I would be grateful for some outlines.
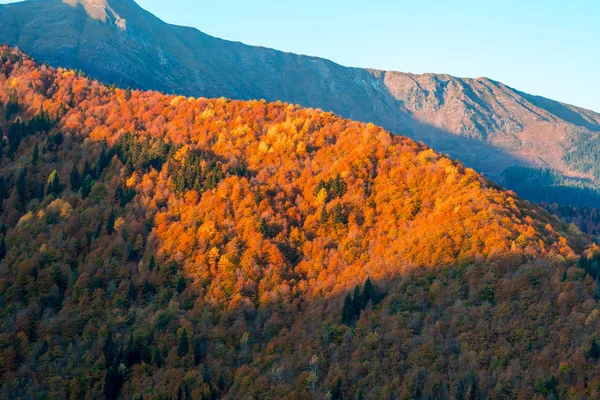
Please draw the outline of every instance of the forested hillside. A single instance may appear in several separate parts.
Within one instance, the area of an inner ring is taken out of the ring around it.
[[[0,398],[214,399],[287,398],[373,399],[418,398],[596,398],[600,389],[597,367],[600,354],[598,259],[587,238],[541,209],[501,189],[474,172],[424,146],[371,125],[346,120],[329,113],[281,103],[199,99],[109,88],[72,71],[42,66],[15,50],[0,47],[0,124],[3,134],[0,168]]]
[[[580,231],[592,236],[597,241],[600,236],[600,209],[592,207],[574,207],[561,205],[554,203],[553,204],[541,203],[541,206],[554,215],[558,216],[563,221],[567,223],[572,224],[577,227]]]
[[[505,169],[502,175],[504,184],[512,190],[516,191],[519,195],[533,202],[543,203],[548,199],[553,199],[553,204],[558,204],[562,207],[598,207],[600,204],[600,191],[594,183],[584,179],[568,178],[550,169],[544,168],[533,168],[515,166]]]

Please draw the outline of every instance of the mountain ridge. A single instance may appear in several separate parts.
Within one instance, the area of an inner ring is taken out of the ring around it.
[[[58,0],[31,0],[26,2],[0,6],[3,20],[13,22],[0,25],[0,40],[21,48],[41,60],[52,64],[80,69],[104,82],[137,88],[204,97],[226,97],[243,100],[255,99],[278,100],[334,112],[345,117],[382,126],[395,133],[407,135],[459,160],[501,183],[505,169],[515,165],[552,169],[570,177],[594,182],[598,171],[594,166],[569,156],[581,141],[596,141],[600,127],[600,116],[594,112],[521,92],[491,79],[454,77],[446,74],[417,74],[346,67],[322,58],[301,55],[215,38],[196,29],[167,24],[132,1],[111,0],[108,4],[128,22],[124,31],[109,20],[105,23],[87,18],[83,6],[71,7]],[[45,35],[41,35],[37,26],[46,26]]]

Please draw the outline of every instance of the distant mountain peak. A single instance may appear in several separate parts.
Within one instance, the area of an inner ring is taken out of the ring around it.
[[[105,22],[110,18],[114,19],[116,25],[119,29],[126,30],[126,20],[117,14],[108,3],[108,0],[62,0],[63,2],[72,6],[73,7],[82,6],[91,18]]]

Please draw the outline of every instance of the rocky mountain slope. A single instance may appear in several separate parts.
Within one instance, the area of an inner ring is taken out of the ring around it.
[[[195,29],[167,24],[142,9],[132,0],[30,0],[25,2],[0,6],[0,41],[23,49],[42,61],[78,69],[107,83],[195,96],[279,100],[331,111],[345,117],[380,125],[393,132],[410,136],[458,159],[497,180],[502,181],[502,172],[508,167],[516,165],[550,168],[575,178],[593,179],[600,176],[600,171],[586,149],[599,146],[600,116],[593,112],[521,92],[486,78],[463,79],[445,75],[418,75],[343,67],[327,60],[281,52],[217,39]],[[586,142],[585,150],[578,148],[578,144]]]
[[[340,118],[331,113],[280,103],[200,99],[107,87],[72,70],[50,68],[11,48],[0,47],[0,197],[0,398],[212,399],[269,398],[277,399],[486,398],[598,397],[599,258],[587,238],[533,205],[500,188],[468,168],[417,143],[374,126]]]

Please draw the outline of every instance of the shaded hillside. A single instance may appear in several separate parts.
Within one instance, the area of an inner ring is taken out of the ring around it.
[[[597,178],[600,174],[594,156],[597,147],[600,116],[593,112],[523,93],[488,79],[464,79],[443,75],[418,75],[343,67],[323,59],[298,55],[216,39],[191,28],[169,25],[143,10],[131,0],[30,0],[25,2],[0,6],[0,41],[16,46],[53,65],[79,69],[107,83],[195,96],[279,100],[334,112],[344,117],[380,125],[393,132],[424,141],[442,153],[447,153],[480,172],[501,181],[503,169],[515,165],[550,168],[573,177]],[[554,201],[550,192],[546,200]]]
[[[4,134],[0,172],[0,383],[0,398],[175,398],[188,399],[269,397],[274,398],[449,398],[562,396],[596,396],[598,347],[598,264],[592,248],[584,262],[576,258],[588,241],[542,210],[490,184],[474,172],[406,138],[394,136],[377,127],[338,118],[332,114],[279,103],[197,99],[108,88],[68,70],[43,67],[14,50],[0,48],[0,124]]]

